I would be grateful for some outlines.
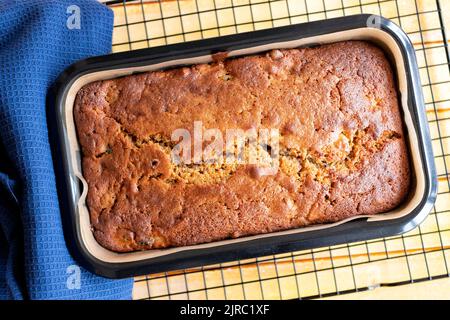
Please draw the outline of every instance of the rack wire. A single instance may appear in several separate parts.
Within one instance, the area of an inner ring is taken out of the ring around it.
[[[417,228],[401,236],[301,251],[165,273],[149,275],[135,278],[133,297],[139,299],[309,299],[368,290],[383,286],[394,286],[435,279],[449,277],[450,249],[450,57],[445,27],[449,25],[450,2],[435,0],[320,0],[188,0],[172,1],[114,0],[104,2],[115,12],[115,24],[113,36],[113,51],[117,52],[157,46],[310,21],[361,13],[378,14],[390,19],[399,25],[408,33],[416,51],[428,117],[439,180],[437,201],[429,217]]]

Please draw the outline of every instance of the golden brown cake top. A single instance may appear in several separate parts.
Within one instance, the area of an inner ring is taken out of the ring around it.
[[[401,118],[391,68],[382,51],[367,42],[353,41],[302,49],[276,50],[264,54],[187,67],[152,72],[92,83],[81,89],[76,100],[74,113],[83,156],[83,174],[89,185],[88,204],[96,237],[103,246],[119,251],[193,244],[332,221],[359,214],[372,214],[390,210],[401,202],[409,187],[409,170]],[[194,137],[194,122],[199,122],[205,130],[213,128],[225,133],[228,129],[257,130],[264,128],[279,130],[279,169],[274,176],[261,176],[256,165],[229,163],[174,164],[170,156],[174,142],[171,138],[174,131],[181,128],[187,130]]]

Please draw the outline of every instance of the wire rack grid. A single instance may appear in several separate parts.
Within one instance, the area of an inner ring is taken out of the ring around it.
[[[320,0],[191,0],[169,1],[117,0],[104,2],[115,12],[115,23],[113,38],[113,52],[126,51],[249,31],[361,13],[379,14],[392,20],[407,32],[416,50],[438,174],[438,199],[429,217],[417,228],[401,236],[269,256],[135,278],[133,297],[137,299],[276,299],[317,298],[373,289],[382,286],[395,286],[445,277],[449,277],[450,250],[450,57],[445,28],[450,26],[450,1],[428,0]]]

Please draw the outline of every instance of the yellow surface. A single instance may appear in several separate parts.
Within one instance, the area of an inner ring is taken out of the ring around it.
[[[389,284],[433,277],[442,276],[448,273],[450,265],[450,196],[448,172],[450,168],[450,77],[435,1],[427,0],[420,1],[328,0],[323,1],[309,0],[254,1],[242,0],[183,0],[159,2],[130,3],[126,7],[120,4],[113,7],[115,15],[115,26],[113,41],[113,51],[124,51],[266,28],[359,13],[381,14],[397,23],[408,33],[415,47],[419,65],[439,179],[439,194],[434,211],[421,226],[403,236],[280,255],[168,273],[136,278],[133,295],[135,299],[153,298],[170,299],[184,298],[197,299],[281,299],[314,297],[370,287],[374,290],[337,296],[341,298],[450,298],[449,279],[437,280],[386,288],[377,286],[381,283]],[[450,24],[450,1],[446,0],[441,2],[446,24]]]
[[[410,285],[391,287],[379,287],[374,290],[367,291],[344,295],[335,296],[328,298],[324,298],[327,300],[344,300],[348,299],[357,300],[389,300],[393,299],[424,300],[449,300],[450,278],[442,279],[423,282]]]

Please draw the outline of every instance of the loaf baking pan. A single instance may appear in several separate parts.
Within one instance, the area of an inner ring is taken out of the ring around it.
[[[367,15],[356,15],[222,37],[90,58],[76,63],[64,71],[58,79],[50,95],[48,117],[65,237],[71,253],[82,266],[95,273],[106,277],[117,278],[199,266],[234,260],[390,236],[406,232],[417,226],[428,215],[435,201],[437,184],[430,138],[424,106],[417,64],[413,47],[405,33],[391,21],[380,17]],[[89,214],[85,201],[87,186],[82,174],[80,149],[77,140],[73,116],[73,108],[75,97],[80,88],[93,81],[108,79],[165,68],[211,62],[214,54],[225,52],[228,57],[233,57],[260,53],[273,49],[307,47],[346,40],[363,40],[372,42],[384,50],[394,70],[409,151],[413,178],[409,195],[402,205],[392,211],[373,216],[358,216],[335,223],[320,225],[183,247],[150,250],[127,253],[118,253],[107,250],[97,243],[91,230]]]

